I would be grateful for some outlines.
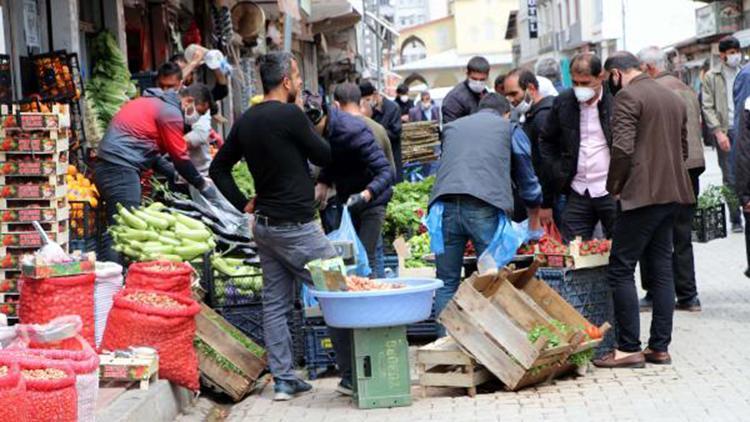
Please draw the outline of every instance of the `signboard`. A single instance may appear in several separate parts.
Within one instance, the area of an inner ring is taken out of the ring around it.
[[[701,38],[721,34],[733,33],[741,28],[742,14],[742,8],[740,2],[733,0],[725,0],[723,1],[718,1],[698,9],[696,9],[696,37]]]
[[[538,25],[537,4],[537,0],[527,0],[527,8],[529,36],[530,39],[534,39],[538,38]]]
[[[23,19],[24,29],[27,47],[32,48],[41,48],[39,25],[39,16],[37,4],[37,0],[24,0],[23,5]]]

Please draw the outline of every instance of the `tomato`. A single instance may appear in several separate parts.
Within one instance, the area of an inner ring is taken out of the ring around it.
[[[589,324],[585,329],[585,333],[593,340],[602,338],[602,334],[598,327],[594,325]]]

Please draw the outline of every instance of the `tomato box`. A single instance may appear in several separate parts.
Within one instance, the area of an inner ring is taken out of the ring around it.
[[[0,191],[0,198],[17,199],[50,199],[64,196],[66,189],[65,185],[53,186],[48,183],[29,183],[25,184],[4,185]]]
[[[135,356],[128,352],[110,352],[99,355],[100,362],[99,373],[99,379],[103,381],[141,381],[140,388],[147,389],[149,384],[149,380],[153,378],[158,379],[159,359],[157,354],[151,357],[141,356]]]
[[[17,281],[16,279],[6,279],[8,280],[4,280],[0,281],[0,293],[11,293],[18,292],[18,288]]]
[[[44,245],[40,234],[35,231],[22,231],[20,232],[6,233],[0,234],[0,238],[2,241],[2,246],[8,248],[38,248]],[[48,232],[47,234],[50,239],[60,244],[64,244],[68,242],[68,233],[65,231],[61,232]]]
[[[30,223],[34,221],[37,221],[41,223],[49,223],[61,221],[69,218],[69,209],[64,207],[65,208],[32,208],[10,209],[0,210],[0,223]]]
[[[17,318],[18,303],[16,302],[0,302],[0,313],[5,314],[7,317],[12,318]]]
[[[54,264],[49,264],[42,262],[40,258],[35,258],[29,263],[22,263],[22,274],[27,277],[36,279],[45,278],[75,275],[89,273],[93,273],[95,270],[96,257],[94,253],[85,254],[74,256],[74,261],[66,263]]]
[[[64,174],[65,170],[65,166],[61,163],[50,160],[44,160],[22,161],[19,160],[15,161],[0,161],[0,175],[9,176],[47,176]]]
[[[559,268],[574,268],[578,269],[598,267],[608,265],[611,246],[611,240],[601,240],[595,239],[583,242],[579,236],[567,246],[563,245],[545,245],[541,243],[537,246],[536,256],[544,262],[545,266]]]

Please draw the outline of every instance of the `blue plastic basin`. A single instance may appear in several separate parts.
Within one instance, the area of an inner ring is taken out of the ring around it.
[[[392,279],[377,279],[382,283],[398,283],[405,284],[404,288],[380,291],[344,292],[333,292],[312,290],[311,293],[318,299],[327,325],[339,328],[369,328],[395,326],[410,324],[428,319],[431,313],[435,290],[443,286],[443,282],[437,279],[427,278],[396,278]]]

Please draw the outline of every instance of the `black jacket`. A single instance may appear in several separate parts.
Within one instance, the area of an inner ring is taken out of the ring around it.
[[[399,106],[402,117],[404,115],[408,115],[411,108],[413,108],[415,104],[413,100],[410,99],[405,102],[401,101],[400,97],[397,96],[394,101],[398,106]]]
[[[386,130],[392,146],[400,146],[402,129],[401,116],[401,108],[394,102],[383,97],[382,111],[380,110],[374,109],[372,119],[383,126]]]
[[[472,114],[476,112],[482,95],[475,93],[469,89],[467,81],[463,81],[457,85],[447,94],[442,103],[443,123],[446,124],[459,118]]]
[[[537,174],[540,174],[541,168],[541,157],[539,145],[539,138],[543,127],[552,109],[555,97],[553,96],[546,96],[538,103],[533,105],[526,114],[526,118],[522,126],[522,128],[529,139],[531,144],[532,163]]]
[[[330,109],[324,137],[329,141],[331,147],[332,163],[322,169],[318,180],[330,186],[335,183],[338,197],[342,203],[346,203],[349,195],[361,192],[366,188],[372,193],[372,199],[367,207],[387,204],[392,195],[392,188],[394,177],[390,164],[383,151],[377,143],[373,134],[362,119],[353,116],[335,109]]]
[[[555,98],[547,119],[541,130],[539,146],[540,150],[542,170],[540,176],[543,182],[543,188],[545,195],[543,208],[552,208],[554,195],[562,193],[570,193],[570,186],[577,171],[580,141],[580,107],[573,89],[567,89]],[[600,121],[604,135],[610,148],[612,144],[612,137],[610,121],[612,115],[613,97],[605,87],[598,105]]]
[[[735,153],[735,161],[734,165],[735,177],[735,188],[742,207],[750,202],[750,108],[750,98],[744,102],[742,110],[735,110],[735,113],[740,113],[738,128],[738,135],[734,145]]]

